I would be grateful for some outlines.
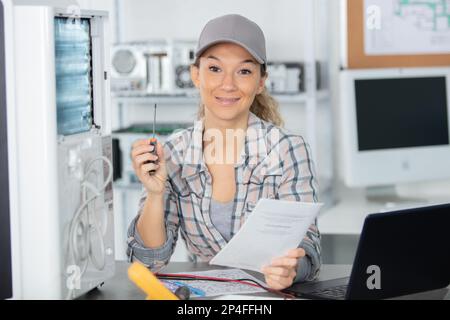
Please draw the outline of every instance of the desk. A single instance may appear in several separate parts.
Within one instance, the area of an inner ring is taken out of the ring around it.
[[[392,204],[385,204],[378,202],[368,201],[366,197],[366,192],[364,188],[348,188],[339,183],[335,189],[334,197],[338,199],[337,201],[320,212],[318,219],[318,227],[322,235],[322,254],[323,262],[329,264],[352,264],[355,256],[360,234],[362,230],[365,219],[368,214],[387,211],[404,209],[410,207],[424,206],[443,203],[450,203],[450,193],[446,195],[433,194],[422,188],[416,187],[415,193],[400,192],[400,196],[416,198],[423,198],[428,202],[408,202]],[[443,186],[443,190],[448,190],[448,188]]]
[[[141,300],[145,298],[143,292],[138,288],[128,279],[127,270],[130,264],[124,261],[116,261],[116,269],[115,276],[109,280],[99,289],[94,290],[80,297],[79,299],[84,300]],[[162,271],[169,273],[202,271],[222,268],[219,266],[211,266],[206,263],[198,263],[194,264],[189,262],[172,262]],[[321,279],[325,280],[334,278],[345,277],[350,273],[351,267],[347,265],[323,265],[320,277]],[[262,274],[251,271],[247,271],[248,273],[261,280],[263,280]],[[270,293],[254,293],[253,296],[256,295],[279,297]]]
[[[100,289],[96,289],[80,297],[79,300],[144,300],[144,293],[139,289],[128,279],[127,270],[130,264],[124,261],[117,261],[115,276],[106,282]],[[195,264],[187,262],[172,262],[163,271],[169,273],[187,271],[185,272],[202,271],[221,268],[217,266],[211,266],[206,263],[199,263]],[[326,280],[348,276],[351,270],[351,266],[347,265],[323,265],[320,276],[320,280]],[[437,290],[426,293],[408,296],[409,299],[443,299],[450,300],[450,295],[447,288],[443,290]],[[254,296],[257,295],[268,297],[279,297],[269,293],[259,293],[250,295]],[[261,274],[251,271],[247,272],[251,274],[259,279],[263,279]]]
[[[318,226],[322,235],[332,235],[359,236],[362,230],[363,224],[365,219],[368,214],[403,209],[420,206],[426,206],[445,203],[450,203],[450,196],[433,196],[425,194],[421,197],[427,201],[421,203],[417,202],[392,204],[384,204],[380,202],[367,201],[365,190],[362,188],[346,188],[343,184],[336,187],[336,194],[337,202],[326,209],[321,211],[318,218]],[[410,196],[420,198],[420,195],[412,195]],[[409,195],[400,195],[407,197]]]

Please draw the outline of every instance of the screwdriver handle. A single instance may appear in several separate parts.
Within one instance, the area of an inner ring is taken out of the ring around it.
[[[150,145],[154,146],[153,150],[150,153],[154,155],[157,155],[157,151],[156,150],[157,146],[157,142],[156,138],[151,138],[150,141]],[[152,163],[157,164],[160,162],[157,160],[155,161],[153,160],[145,162],[148,163]],[[155,173],[157,171],[155,170],[150,170],[149,173],[151,175]]]

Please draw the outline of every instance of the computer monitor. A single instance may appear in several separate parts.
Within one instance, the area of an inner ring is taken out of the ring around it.
[[[341,92],[340,120],[341,132],[341,170],[345,184],[350,187],[375,187],[393,185],[401,183],[450,178],[449,103],[450,68],[410,68],[402,69],[345,70],[340,73]]]

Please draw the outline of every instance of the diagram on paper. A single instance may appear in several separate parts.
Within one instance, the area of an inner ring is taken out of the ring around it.
[[[188,281],[180,281],[198,290],[203,291],[205,297],[234,294],[257,293],[265,292],[265,290],[259,287],[233,282],[216,282],[210,281],[190,280]],[[213,270],[197,272],[188,272],[189,275],[231,279],[250,279],[264,286],[266,286],[264,282],[260,281],[249,274],[239,269],[220,269],[218,270]],[[174,285],[174,281],[168,280],[163,280],[163,283],[171,290],[177,289]],[[197,296],[194,293],[193,296]]]
[[[400,55],[423,54],[443,54],[450,53],[450,0],[364,0],[364,35],[365,53],[368,55]]]

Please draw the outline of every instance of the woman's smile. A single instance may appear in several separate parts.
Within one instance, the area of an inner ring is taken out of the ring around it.
[[[231,106],[236,104],[240,99],[241,98],[235,97],[227,97],[215,96],[216,100],[220,105],[225,106]]]

